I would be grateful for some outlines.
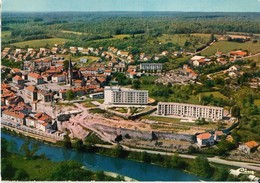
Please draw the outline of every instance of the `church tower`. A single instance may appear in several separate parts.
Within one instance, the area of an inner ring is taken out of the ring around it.
[[[74,85],[73,84],[72,79],[73,73],[73,69],[71,59],[70,57],[68,68],[68,77],[67,81],[70,86]]]

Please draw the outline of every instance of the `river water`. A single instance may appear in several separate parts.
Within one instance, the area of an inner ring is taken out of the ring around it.
[[[39,155],[45,153],[46,157],[50,159],[55,162],[63,161],[68,160],[75,160],[83,164],[88,169],[95,171],[102,170],[110,172],[114,172],[122,175],[130,177],[139,181],[198,181],[204,179],[199,177],[192,175],[180,170],[162,167],[145,163],[138,162],[117,158],[110,157],[99,155],[92,153],[80,152],[51,145],[44,144],[34,140],[29,139],[32,142],[39,143],[40,150],[36,153]],[[28,139],[16,135],[12,135],[5,132],[1,132],[1,136],[16,143],[17,149],[20,149],[21,145]],[[18,150],[15,151],[18,152]]]

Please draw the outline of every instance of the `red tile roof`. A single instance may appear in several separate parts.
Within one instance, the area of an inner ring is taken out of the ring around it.
[[[246,142],[245,145],[252,149],[253,148],[258,146],[258,143],[254,141],[248,141],[250,142]]]
[[[210,133],[205,133],[197,135],[197,138],[199,138],[203,140],[208,139],[212,136]]]

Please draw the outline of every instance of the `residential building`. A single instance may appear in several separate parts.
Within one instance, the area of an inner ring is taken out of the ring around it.
[[[16,76],[12,78],[13,83],[20,85],[23,84],[24,80],[23,78],[18,75],[16,75]]]
[[[61,75],[53,75],[51,79],[52,79],[52,82],[58,83],[62,82],[66,82],[65,81],[66,78],[64,74],[59,74]]]
[[[257,149],[257,147],[260,145],[256,142],[254,141],[250,141],[248,142],[247,142],[243,144],[239,145],[239,149],[241,152],[249,154],[250,153]]]
[[[158,103],[157,111],[158,115],[166,115],[164,116],[171,115],[183,117],[187,117],[196,119],[200,119],[204,118],[207,120],[214,120],[212,121],[220,120],[224,117],[223,116],[224,109],[220,107],[213,107],[209,106],[197,105],[181,103],[161,102]]]
[[[31,73],[28,74],[28,80],[32,82],[35,82],[37,84],[43,84],[44,83],[44,79],[40,74],[31,72]]]
[[[210,146],[214,145],[214,136],[210,133],[203,133],[196,136],[197,141],[197,145],[200,147]]]
[[[10,122],[14,122],[19,124],[21,125],[25,124],[25,117],[26,115],[22,113],[10,110],[4,110],[2,113],[2,120],[9,122],[10,120]]]
[[[34,86],[31,85],[27,87],[26,86],[25,91],[27,95],[27,98],[33,101],[37,100],[37,95],[38,89]]]
[[[140,66],[140,70],[148,70],[146,71],[150,70],[154,70],[161,71],[162,69],[162,64],[160,63],[141,63]]]
[[[38,93],[38,100],[40,100],[44,102],[52,102],[53,100],[53,93],[48,91],[42,90],[41,89]]]
[[[114,86],[106,86],[104,90],[104,94],[105,98],[104,104],[127,105],[144,105],[148,104],[148,91],[140,90],[134,90],[126,88],[122,88]]]

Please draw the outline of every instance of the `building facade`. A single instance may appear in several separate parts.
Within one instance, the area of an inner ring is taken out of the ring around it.
[[[140,69],[143,70],[162,70],[162,64],[160,63],[141,63],[140,65]]]
[[[211,120],[215,121],[220,120],[224,117],[223,116],[224,109],[220,107],[213,107],[209,106],[197,105],[181,103],[172,103],[164,102],[160,102],[159,101],[157,110],[158,115],[174,115],[182,117],[188,117],[196,119],[200,119],[204,118],[207,120]]]
[[[135,105],[133,104],[140,105],[144,105],[148,104],[148,91],[140,90],[134,90],[125,88],[121,88],[116,86],[106,86],[104,90],[104,94],[105,98],[104,104],[108,104],[127,105]]]

